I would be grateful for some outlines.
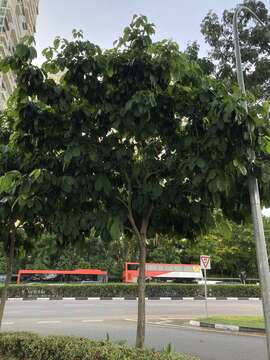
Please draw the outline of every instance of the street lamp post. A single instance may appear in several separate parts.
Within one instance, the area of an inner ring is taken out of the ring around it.
[[[268,360],[270,360],[270,276],[268,258],[263,225],[260,202],[258,183],[257,179],[251,174],[249,174],[248,180],[250,201],[251,207],[254,230],[254,235],[256,244],[257,262],[259,273],[262,295],[263,309],[265,322],[268,356]],[[235,48],[236,65],[237,73],[237,78],[239,86],[243,95],[246,93],[243,73],[238,30],[238,15],[243,10],[250,12],[259,23],[264,26],[264,24],[256,14],[252,10],[245,6],[238,6],[234,14],[233,21],[234,40]],[[249,110],[245,99],[244,106],[247,112]]]

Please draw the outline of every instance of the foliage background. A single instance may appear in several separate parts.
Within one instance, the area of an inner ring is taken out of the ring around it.
[[[238,277],[241,271],[246,271],[249,277],[258,277],[254,237],[251,224],[238,224],[226,221],[221,217],[214,228],[207,234],[193,239],[164,236],[162,238],[158,235],[149,239],[147,261],[162,263],[199,263],[200,254],[210,254],[212,258],[212,268],[209,273],[209,277]],[[65,269],[88,268],[99,268],[109,271],[110,280],[120,281],[123,268],[124,261],[138,261],[138,256],[134,242],[126,238],[108,241],[103,241],[98,237],[90,237],[78,245],[62,244],[57,241],[57,235],[45,233],[37,238],[27,241],[25,239],[17,252],[14,272],[21,268],[38,269]],[[4,245],[0,244],[0,273],[5,273],[6,261],[3,250]],[[265,231],[267,243],[269,248],[270,224],[269,218],[264,218]],[[25,249],[27,242],[29,246]]]

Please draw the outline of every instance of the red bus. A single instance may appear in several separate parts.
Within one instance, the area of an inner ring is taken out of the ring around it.
[[[74,270],[18,270],[17,284],[26,283],[35,283],[33,282],[42,283],[63,283],[70,282],[68,283],[78,282],[82,283],[99,282],[108,282],[108,276],[107,272],[102,270],[96,269],[78,269]]]
[[[201,280],[203,277],[200,265],[196,264],[164,264],[150,263],[146,263],[146,271],[145,275],[147,280],[156,279],[161,281],[165,281],[188,282],[195,280]],[[137,282],[138,277],[139,273],[139,263],[133,262],[126,262],[122,277],[124,283],[132,283]]]

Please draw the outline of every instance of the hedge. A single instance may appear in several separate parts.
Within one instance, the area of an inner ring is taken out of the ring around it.
[[[98,342],[82,338],[66,336],[47,336],[45,337],[30,333],[0,333],[0,355],[13,356],[18,360],[196,360],[194,358],[171,352],[158,352],[154,351],[137,349],[124,345],[118,345],[114,344],[109,341]]]
[[[137,297],[137,284],[110,283],[112,284],[80,284],[48,285],[12,285],[9,287],[8,294],[9,297],[31,298],[42,297],[58,298],[65,297]],[[204,296],[204,289],[203,285],[189,284],[146,284],[146,297],[200,297]],[[211,297],[260,297],[260,287],[257,285],[208,285],[208,295]],[[2,290],[0,286],[0,295]]]

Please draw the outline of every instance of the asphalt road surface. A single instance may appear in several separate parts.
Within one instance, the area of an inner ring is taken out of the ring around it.
[[[134,344],[136,329],[136,320],[137,302],[131,300],[127,301],[123,300],[67,300],[51,301],[47,300],[23,301],[9,300],[6,307],[3,329],[7,331],[13,331],[17,330],[32,331],[42,334],[77,335],[97,339],[104,339],[108,333],[112,341],[127,341],[130,345]],[[266,360],[266,342],[264,336],[242,335],[227,332],[193,329],[188,324],[188,320],[197,316],[204,316],[204,301],[193,301],[156,300],[147,302],[147,320],[146,345],[152,348],[161,349],[166,345],[171,343],[175,351],[200,357],[201,360]],[[210,315],[224,314],[247,315],[253,315],[262,314],[261,301],[218,301],[210,300],[208,306]],[[175,318],[181,325],[175,326]]]

